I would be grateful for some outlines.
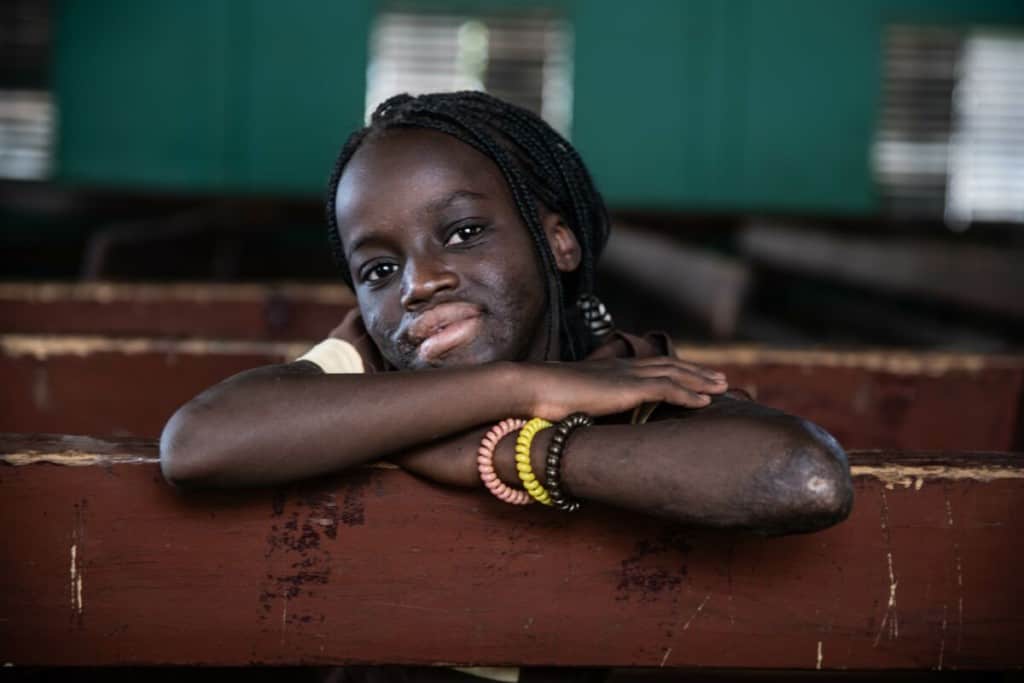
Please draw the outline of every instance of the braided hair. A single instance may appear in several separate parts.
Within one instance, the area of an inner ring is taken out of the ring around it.
[[[481,92],[463,91],[412,96],[404,94],[391,97],[377,107],[368,125],[352,133],[340,151],[330,178],[326,205],[329,240],[334,258],[350,286],[352,279],[343,250],[336,217],[336,195],[339,182],[347,164],[358,148],[374,133],[393,128],[424,128],[446,133],[473,147],[488,157],[497,165],[508,185],[517,210],[528,229],[541,265],[549,311],[557,309],[560,330],[553,330],[553,316],[546,315],[546,331],[549,343],[555,334],[559,334],[563,360],[578,360],[591,350],[594,341],[576,306],[576,301],[593,291],[595,264],[608,239],[610,226],[605,205],[578,153],[564,138],[534,113]],[[560,215],[574,234],[581,248],[581,266],[575,273],[563,274],[558,269],[537,211],[536,200]]]

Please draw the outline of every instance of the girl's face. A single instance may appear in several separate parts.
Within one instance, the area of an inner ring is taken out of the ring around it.
[[[386,359],[398,369],[468,365],[500,360],[542,360],[545,356],[545,292],[540,267],[532,242],[501,172],[489,158],[452,136],[423,129],[392,129],[368,138],[349,161],[337,188],[336,217],[362,315],[369,334]],[[560,267],[571,270],[578,264],[578,245],[557,214],[541,213]]]

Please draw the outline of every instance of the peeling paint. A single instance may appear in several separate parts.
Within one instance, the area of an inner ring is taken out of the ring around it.
[[[70,548],[70,582],[71,607],[75,616],[81,617],[84,609],[83,594],[83,578],[81,570],[78,563],[78,556],[77,533],[74,533],[75,539]]]
[[[878,466],[850,466],[852,477],[870,477],[883,482],[888,490],[893,490],[897,485],[907,489],[912,486],[918,491],[923,485],[925,480],[933,479],[946,480],[970,480],[984,482],[1007,479],[1024,479],[1024,468],[991,466],[957,467],[945,465],[925,466],[903,466],[894,464]]]
[[[711,597],[711,593],[708,593],[699,605],[691,616],[685,623],[682,630],[686,631],[694,620],[703,610],[705,606]]]
[[[128,464],[155,464],[159,462],[159,456],[145,456],[141,455],[93,453],[70,449],[59,452],[40,452],[31,450],[0,455],[0,462],[12,466],[22,466],[42,464],[50,464],[73,467],[86,466],[106,466]],[[395,470],[400,468],[392,463],[381,461],[362,465],[359,468]],[[321,519],[316,522],[323,526],[329,526],[333,523],[329,520]]]
[[[140,456],[124,454],[97,454],[70,450],[58,453],[40,453],[30,451],[26,452],[5,454],[0,457],[0,461],[9,465],[18,466],[46,463],[72,467],[83,466],[105,466],[117,464],[133,464],[156,463],[160,461],[157,456]]]
[[[894,568],[888,506],[884,490],[880,490],[880,520],[883,538],[886,548],[886,557],[889,579],[887,607],[873,645],[877,647],[888,625],[890,639],[895,639],[899,637],[898,624],[898,615],[896,611],[896,594],[898,583]]]
[[[126,355],[136,355],[149,353],[191,355],[246,355],[275,356],[284,361],[296,358],[308,350],[316,342],[272,342],[188,339],[184,340],[153,338],[114,338],[99,336],[73,336],[8,334],[0,336],[0,354],[11,357],[29,357],[41,361],[56,356],[68,356],[85,357],[101,353],[112,353]]]

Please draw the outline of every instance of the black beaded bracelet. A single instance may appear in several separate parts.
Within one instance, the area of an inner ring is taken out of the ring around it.
[[[578,428],[592,426],[593,420],[589,415],[580,412],[569,415],[557,424],[549,446],[546,462],[546,481],[545,486],[550,496],[552,503],[557,509],[568,512],[579,510],[580,502],[568,498],[561,489],[561,475],[560,470],[561,460],[565,446],[572,432]]]

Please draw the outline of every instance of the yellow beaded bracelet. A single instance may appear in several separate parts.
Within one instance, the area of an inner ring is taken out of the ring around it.
[[[552,426],[550,422],[541,418],[533,418],[522,427],[517,438],[515,449],[515,458],[517,471],[525,489],[534,499],[543,504],[551,506],[552,502],[549,493],[537,480],[532,469],[530,457],[530,451],[533,439],[537,433]]]

